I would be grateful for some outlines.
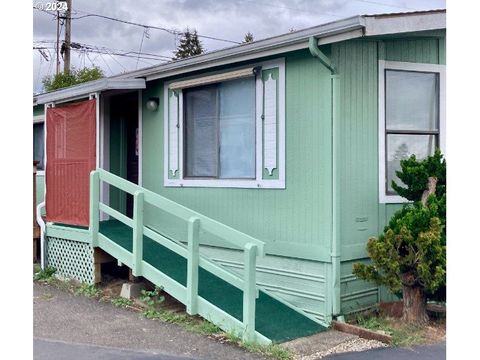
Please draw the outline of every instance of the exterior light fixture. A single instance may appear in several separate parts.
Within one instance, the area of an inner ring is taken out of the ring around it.
[[[159,98],[157,97],[150,97],[146,103],[146,108],[150,111],[157,111],[159,103]]]

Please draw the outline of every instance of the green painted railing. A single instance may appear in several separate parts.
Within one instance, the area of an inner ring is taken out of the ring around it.
[[[242,336],[244,340],[267,344],[272,341],[255,331],[255,301],[258,296],[256,281],[256,256],[264,256],[265,244],[261,241],[205,216],[119,177],[101,169],[90,172],[90,224],[89,229],[92,245],[100,247],[132,269],[133,275],[142,276],[157,284],[161,284],[165,291],[186,305],[188,314],[198,314],[211,321],[226,331],[231,331]],[[199,266],[243,291],[243,323],[199,296],[198,289]],[[199,246],[199,235],[201,229],[215,235],[229,243],[242,249],[244,253],[244,279],[200,255]],[[186,287],[170,278],[142,259],[144,235],[181,256],[187,259],[187,282]],[[175,239],[170,239],[144,225],[143,211],[145,202],[185,221],[188,225],[188,233],[187,246]],[[133,232],[132,253],[126,250],[99,232],[101,211],[132,228]],[[133,218],[128,217],[100,201],[100,191],[101,181],[133,195]]]

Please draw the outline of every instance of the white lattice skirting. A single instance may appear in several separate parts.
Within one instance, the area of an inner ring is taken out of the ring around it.
[[[89,284],[94,284],[94,251],[90,244],[61,238],[51,237],[46,237],[46,265],[56,269],[56,273],[61,276],[70,279],[74,279],[81,282]]]

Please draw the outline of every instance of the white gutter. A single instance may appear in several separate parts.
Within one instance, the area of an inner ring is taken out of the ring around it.
[[[43,203],[38,204],[36,210],[36,220],[39,226],[40,226],[41,232],[40,244],[41,244],[40,248],[41,262],[41,269],[44,270],[45,268],[45,261],[44,257],[45,251],[44,252],[45,246],[45,221],[44,223],[41,213],[42,215],[42,210],[45,206],[45,202],[41,202]]]

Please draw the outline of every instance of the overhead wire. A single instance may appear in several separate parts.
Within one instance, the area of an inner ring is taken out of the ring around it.
[[[388,7],[401,9],[408,10],[419,10],[417,9],[404,6],[397,5],[384,3],[376,1],[366,0],[354,0],[354,1],[366,3],[371,4],[384,6]]]
[[[139,23],[117,18],[100,14],[90,13],[82,11],[77,9],[77,13],[84,13],[84,15],[73,17],[71,15],[70,19],[77,20],[89,17],[96,17],[130,25],[157,30],[163,31],[169,33],[173,35],[182,35],[184,32],[169,28],[152,25]],[[217,37],[200,34],[197,34],[198,37],[212,40],[217,41],[226,42],[236,44],[240,44],[241,42],[231,40]],[[57,16],[51,12],[38,8],[34,6],[33,8],[54,16]]]

